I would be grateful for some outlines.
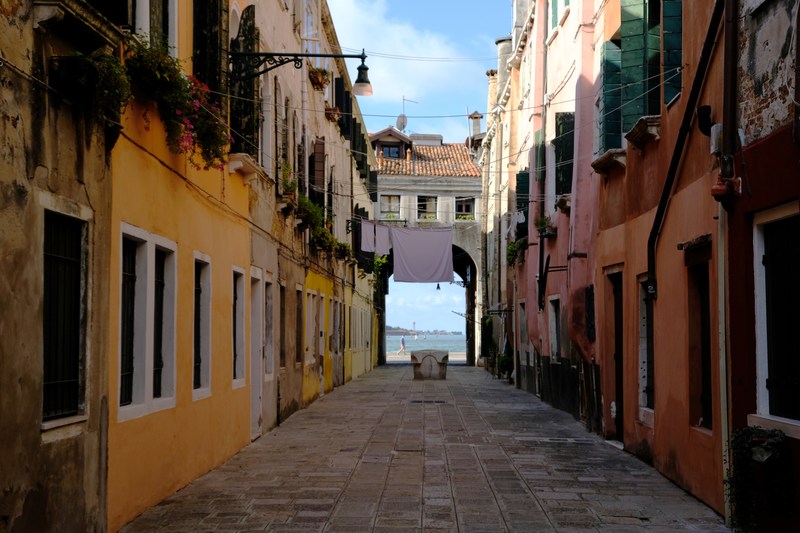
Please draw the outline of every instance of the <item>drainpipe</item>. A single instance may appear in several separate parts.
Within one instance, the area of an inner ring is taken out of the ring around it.
[[[655,299],[657,295],[656,264],[655,252],[658,238],[667,210],[678,168],[682,158],[682,154],[691,126],[698,100],[704,83],[719,27],[727,0],[716,0],[694,79],[686,105],[683,118],[678,134],[662,192],[647,243],[647,253],[648,275],[645,285],[648,297]]]
[[[738,24],[739,0],[726,0],[725,13],[723,82],[723,139],[721,169],[721,182],[726,183],[733,183],[734,173],[734,154],[737,148],[737,105],[738,83],[737,73],[738,67]],[[718,206],[717,267],[717,282],[718,292],[717,303],[719,384],[721,456],[723,468],[730,464],[729,449],[730,434],[727,332],[727,263],[727,213],[721,201]],[[723,491],[724,503],[724,514],[727,525],[731,524],[731,502],[727,491]]]

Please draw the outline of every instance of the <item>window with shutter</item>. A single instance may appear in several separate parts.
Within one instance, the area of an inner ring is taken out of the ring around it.
[[[620,72],[621,68],[621,50],[618,41],[611,40],[604,43],[601,50],[602,86],[602,95],[600,99],[599,114],[599,153],[603,154],[606,150],[621,148],[622,131],[621,86]]]
[[[621,27],[621,61],[622,131],[629,131],[642,116],[657,114],[660,110],[657,87],[660,82],[660,0],[622,0]]]
[[[574,139],[574,112],[556,113],[556,137],[553,141],[555,148],[555,195],[571,194],[573,167]]]
[[[234,132],[231,149],[232,153],[246,153],[257,158],[259,151],[260,109],[260,102],[257,98],[258,92],[258,78],[248,80],[236,81],[231,84],[231,92],[235,97],[231,99],[231,128]],[[230,43],[231,51],[242,52],[258,52],[259,32],[255,24],[255,6],[251,5],[244,9],[241,18],[238,34]],[[199,65],[204,70],[209,70],[219,65]],[[194,38],[198,39],[198,30],[196,29]],[[197,48],[194,57],[198,56]]]
[[[524,222],[518,222],[516,226],[516,233],[517,237],[524,237],[528,235],[528,221],[530,190],[530,175],[529,171],[525,170],[517,173],[516,178],[516,210],[524,215]]]
[[[680,93],[682,84],[682,73],[680,69],[682,65],[682,0],[663,0],[663,36],[664,42],[663,49],[663,79],[664,103],[668,104]]]

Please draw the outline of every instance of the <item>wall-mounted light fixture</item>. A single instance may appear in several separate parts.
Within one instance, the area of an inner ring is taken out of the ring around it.
[[[361,54],[284,53],[250,52],[230,52],[229,56],[230,66],[230,80],[235,81],[246,81],[259,76],[273,69],[292,62],[295,68],[300,69],[305,58],[348,58],[361,59],[361,65],[357,67],[358,72],[356,80],[353,86],[353,94],[360,96],[369,96],[374,93],[368,77],[368,68],[365,63],[366,55],[363,49]]]

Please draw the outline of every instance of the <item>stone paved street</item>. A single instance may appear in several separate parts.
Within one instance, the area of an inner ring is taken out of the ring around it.
[[[728,531],[721,517],[637,459],[590,434],[568,414],[558,411],[480,369],[450,364],[446,381],[414,381],[410,365],[388,364],[331,392],[240,452],[223,466],[205,475],[130,523],[124,532],[176,531],[365,532],[482,532],[594,531],[623,532]]]

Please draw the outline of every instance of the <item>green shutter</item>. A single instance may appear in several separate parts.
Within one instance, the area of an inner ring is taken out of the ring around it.
[[[570,194],[572,182],[574,149],[574,112],[567,113],[556,113],[555,119],[556,137],[553,141],[555,148],[556,160],[555,177],[555,195]]]
[[[682,73],[678,69],[682,64],[682,0],[663,0],[663,24],[664,56],[663,60],[664,68],[664,103],[670,103],[681,90],[682,82]]]
[[[527,236],[528,232],[527,230],[528,226],[527,222],[529,210],[530,188],[530,173],[527,171],[519,171],[516,176],[516,205],[517,211],[524,213],[525,223],[517,223],[516,232],[517,238]]]
[[[602,96],[599,111],[600,141],[599,152],[602,153],[610,149],[621,148],[622,129],[621,122],[622,118],[621,99],[621,51],[617,42],[609,41],[603,44],[601,52],[602,76]]]
[[[546,175],[546,170],[545,147],[542,130],[535,131],[535,152],[534,171],[534,175],[537,181],[541,181],[545,179]]]
[[[657,13],[660,7],[659,0],[621,0],[621,41],[622,53],[621,57],[622,109],[622,131],[629,131],[642,116],[659,113],[657,86],[660,81],[658,76],[660,56],[660,30]]]

